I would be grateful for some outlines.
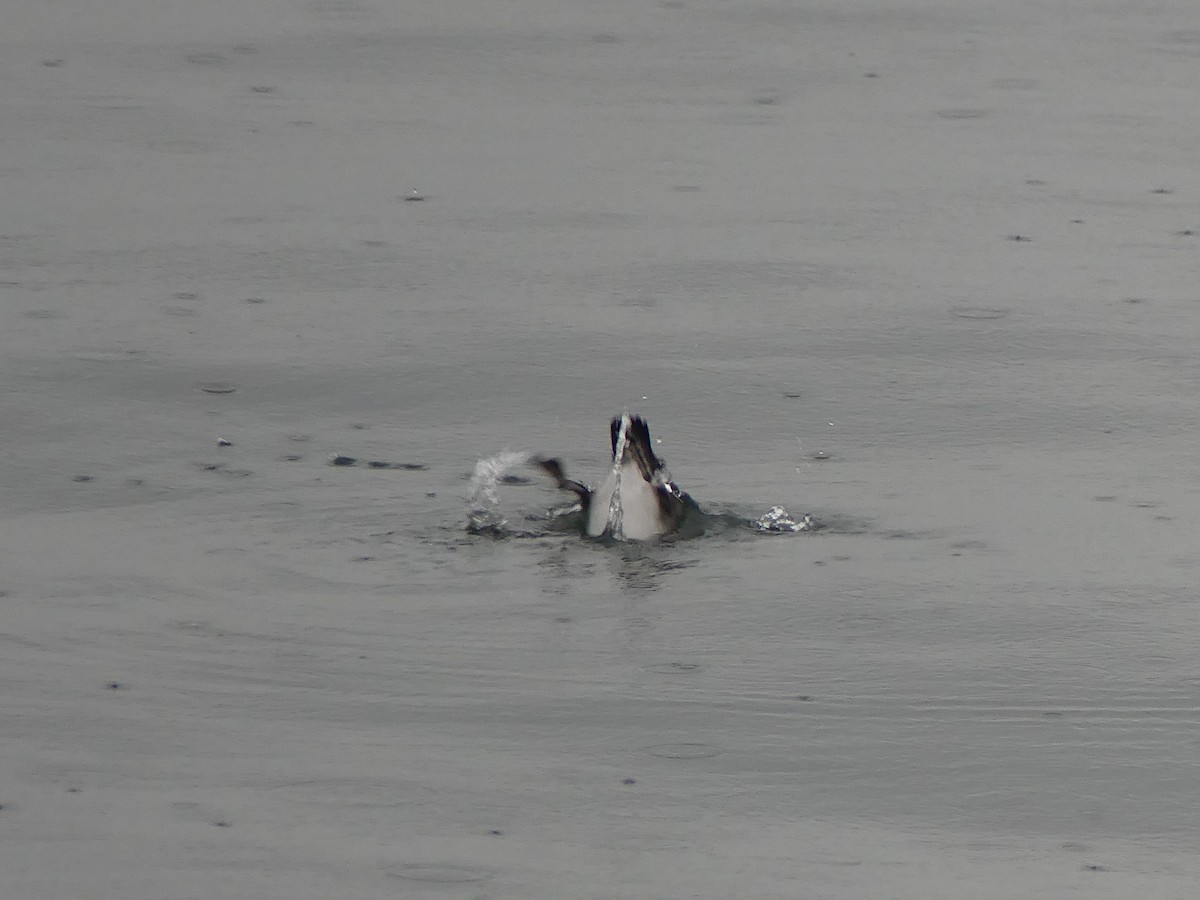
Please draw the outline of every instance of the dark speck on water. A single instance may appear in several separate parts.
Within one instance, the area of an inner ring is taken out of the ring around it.
[[[375,469],[386,469],[399,470],[418,471],[428,469],[427,465],[420,463],[400,463],[378,460],[372,460],[367,463],[369,467]]]

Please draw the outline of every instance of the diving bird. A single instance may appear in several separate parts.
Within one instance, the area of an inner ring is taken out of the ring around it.
[[[696,508],[695,501],[673,482],[664,464],[653,452],[648,425],[642,417],[624,414],[611,421],[612,468],[601,485],[594,489],[566,477],[561,461],[555,458],[535,458],[534,462],[554,479],[558,488],[577,495],[585,518],[587,535],[595,537],[608,534],[620,539],[645,540],[678,530],[688,510]]]

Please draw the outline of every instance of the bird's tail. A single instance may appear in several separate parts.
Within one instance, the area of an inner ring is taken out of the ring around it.
[[[648,482],[652,481],[656,473],[664,466],[653,450],[648,425],[642,417],[625,414],[613,419],[610,425],[614,462],[620,452],[622,462],[632,460],[637,466],[644,479]],[[624,448],[618,447],[622,429],[624,423]]]

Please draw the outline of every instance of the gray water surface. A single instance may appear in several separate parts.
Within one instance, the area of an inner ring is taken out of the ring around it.
[[[1182,1],[1135,12],[1080,3],[992,10],[965,3],[738,4],[210,3],[155,9],[133,0],[102,14],[86,3],[11,9],[1,21],[0,302],[2,623],[4,878],[21,898],[102,897],[838,897],[1191,896],[1197,870],[1200,696],[1197,239],[1194,97],[1198,12]],[[475,462],[505,450],[561,455],[573,476],[596,481],[606,470],[609,416],[644,413],[677,481],[723,524],[694,539],[638,544],[595,542],[545,524],[560,497],[540,480],[499,486],[507,533],[469,534],[466,503]],[[808,534],[761,534],[744,527],[775,504],[824,526]]]

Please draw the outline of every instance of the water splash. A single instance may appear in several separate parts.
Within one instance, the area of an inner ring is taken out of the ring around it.
[[[626,412],[621,417],[617,438],[614,445],[613,470],[614,489],[609,503],[607,532],[614,538],[618,540],[624,540],[625,536],[623,530],[623,510],[621,504],[621,468],[627,444],[627,428],[630,418]]]
[[[514,482],[519,479],[506,477],[510,471],[533,460],[536,455],[525,451],[507,451],[477,461],[470,483],[467,530],[474,534],[489,534],[494,536],[517,537],[586,529],[586,521],[580,521],[580,504],[575,503],[528,518],[545,524],[533,532],[513,531],[501,509],[498,488],[501,483]],[[774,506],[756,519],[733,513],[705,513],[690,497],[686,497],[689,507],[683,523],[675,534],[669,535],[669,539],[690,539],[706,534],[719,535],[749,529],[762,534],[814,532],[827,527],[827,523],[817,521],[809,514],[794,518],[783,506]],[[609,503],[606,535],[617,541],[625,541],[621,495],[621,465],[628,442],[629,416],[623,415],[618,429],[612,475],[615,487]]]
[[[468,530],[475,533],[484,532],[496,533],[504,530],[508,523],[499,508],[497,486],[501,478],[514,467],[529,462],[531,453],[522,452],[504,452],[477,462],[471,481],[471,492],[468,502]]]
[[[759,531],[774,533],[791,533],[814,530],[816,525],[810,514],[806,514],[798,520],[792,517],[783,506],[774,506],[755,521],[755,526]]]

